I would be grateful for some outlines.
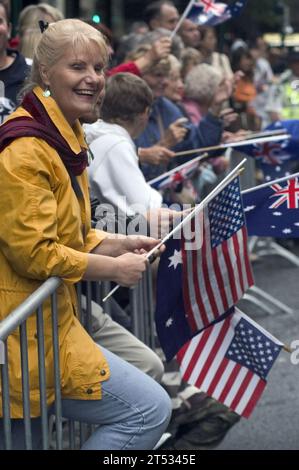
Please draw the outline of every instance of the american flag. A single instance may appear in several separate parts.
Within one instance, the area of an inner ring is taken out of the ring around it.
[[[173,238],[166,242],[166,249],[160,259],[157,283],[156,324],[159,340],[167,360],[172,359],[182,346],[196,334],[227,313],[242,296],[246,289],[253,284],[253,281],[247,248],[247,239],[238,178],[227,185],[222,191],[208,206],[204,213],[204,224],[202,224],[202,212],[196,220],[195,226],[204,227],[203,232],[204,241],[201,246],[199,242],[201,238],[198,234],[199,229],[195,231],[197,240],[193,247],[192,239],[188,241],[186,232],[177,238]]]
[[[266,237],[289,238],[299,238],[299,173],[270,182],[242,192],[243,205],[246,218],[247,228],[249,235]]]
[[[247,0],[239,0],[230,5],[212,0],[201,0],[194,3],[187,16],[187,18],[197,24],[202,25],[207,25],[214,26],[218,24],[222,23],[234,17],[238,16],[245,5]]]
[[[185,309],[193,332],[198,331],[208,325],[233,306],[241,299],[245,291],[254,283],[249,258],[247,246],[247,234],[238,178],[236,178],[217,196],[212,200],[204,211],[203,223],[202,246],[200,250],[188,250],[189,243],[184,240],[182,246],[183,270],[183,286]]]
[[[197,387],[242,416],[248,418],[253,410],[266,386],[266,378],[284,345],[237,308],[233,313],[223,320],[211,326],[196,336],[183,347],[177,355],[183,380]]]

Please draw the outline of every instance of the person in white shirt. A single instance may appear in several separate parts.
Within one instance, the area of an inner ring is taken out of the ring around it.
[[[87,141],[94,158],[89,168],[89,176],[91,196],[96,198],[102,203],[108,203],[119,209],[124,213],[128,215],[142,212],[142,207],[145,212],[151,209],[160,208],[162,204],[162,195],[150,186],[146,181],[139,167],[137,150],[133,141],[144,129],[147,123],[150,108],[153,99],[151,91],[148,86],[140,77],[127,73],[121,73],[111,77],[107,80],[106,95],[101,110],[101,116],[103,120],[99,119],[93,124],[84,126]],[[135,209],[136,204],[140,207],[141,211]]]

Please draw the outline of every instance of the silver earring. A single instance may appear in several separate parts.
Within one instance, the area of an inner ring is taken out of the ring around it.
[[[45,98],[49,98],[51,96],[51,92],[49,88],[47,86],[46,90],[42,91],[44,92],[42,93]]]

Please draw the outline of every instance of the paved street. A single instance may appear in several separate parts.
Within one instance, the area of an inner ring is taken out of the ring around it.
[[[289,354],[283,351],[269,375],[268,386],[254,412],[249,420],[243,419],[228,434],[223,442],[217,449],[235,450],[239,449],[274,450],[299,449],[299,364],[296,366],[291,364]],[[248,302],[242,302],[240,308],[278,338],[288,344],[299,337],[299,268],[297,268],[281,257],[275,256],[267,256],[254,263],[254,270],[256,285],[296,310],[294,316],[286,315],[276,309],[274,316],[269,316]],[[296,251],[299,257],[299,250],[297,246]]]

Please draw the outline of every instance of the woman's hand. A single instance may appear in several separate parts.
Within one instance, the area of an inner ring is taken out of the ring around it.
[[[235,111],[231,108],[226,108],[222,110],[221,110],[219,114],[219,118],[221,119],[223,123],[223,127],[226,128],[230,126],[233,122],[235,122],[238,117],[238,114],[234,112]]]
[[[126,287],[130,287],[136,285],[142,278],[143,273],[146,269],[148,262],[145,255],[131,253],[127,253],[120,256],[116,259],[117,267],[114,278],[112,280],[118,284]]]
[[[188,130],[185,126],[186,122],[188,121],[187,118],[182,117],[173,122],[168,128],[159,143],[164,146],[170,148],[174,146],[184,140],[184,139],[187,134]]]
[[[123,252],[126,253],[145,254],[155,248],[161,241],[154,238],[144,236],[134,235],[129,235],[122,240],[122,244]],[[164,245],[158,249],[160,254],[165,249]]]

